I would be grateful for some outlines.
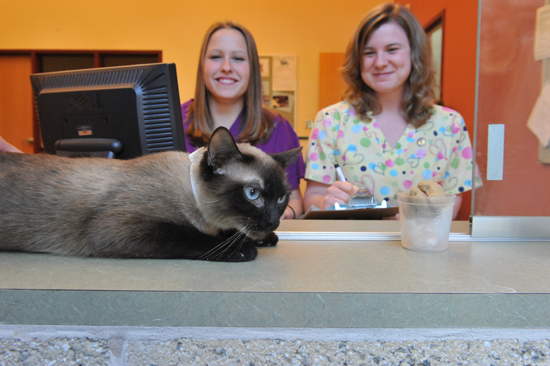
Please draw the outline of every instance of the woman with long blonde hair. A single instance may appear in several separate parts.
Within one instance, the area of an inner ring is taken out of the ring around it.
[[[228,128],[237,142],[247,142],[268,153],[276,153],[292,149],[300,146],[298,138],[290,123],[277,113],[262,106],[261,76],[258,53],[254,39],[249,31],[243,26],[233,22],[219,22],[212,25],[205,34],[200,54],[195,93],[195,98],[182,105],[187,151],[191,152],[207,143],[213,131],[220,126]],[[287,178],[292,189],[289,204],[282,218],[295,218],[303,212],[303,204],[299,186],[300,180],[304,175],[304,163],[301,154],[297,161],[287,168]]]

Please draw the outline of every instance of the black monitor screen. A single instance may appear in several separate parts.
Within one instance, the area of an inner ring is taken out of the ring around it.
[[[185,144],[175,65],[162,63],[89,69],[35,74],[31,76],[34,97],[45,153],[69,156],[100,156],[127,159],[158,152],[170,150],[185,151]]]

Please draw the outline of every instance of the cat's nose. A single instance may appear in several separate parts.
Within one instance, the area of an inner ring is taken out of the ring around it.
[[[273,231],[279,226],[279,219],[277,219],[276,222],[267,221],[269,222],[267,222],[268,228],[268,230]]]
[[[272,231],[276,229],[279,226],[280,218],[277,211],[275,211],[273,215],[273,213],[268,214],[268,215],[265,220],[266,229],[270,231]]]

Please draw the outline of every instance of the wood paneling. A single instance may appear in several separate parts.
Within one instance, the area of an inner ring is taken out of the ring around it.
[[[0,135],[7,141],[22,151],[28,153],[34,153],[33,142],[33,112],[32,91],[29,77],[31,73],[32,68],[30,55],[0,55]]]
[[[319,92],[319,110],[325,108],[342,100],[342,97],[345,90],[345,83],[341,75],[340,69],[342,66],[344,59],[344,53],[320,53],[320,61]]]

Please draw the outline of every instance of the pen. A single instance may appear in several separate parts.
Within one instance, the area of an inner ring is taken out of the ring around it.
[[[344,175],[338,163],[336,162],[335,162],[334,166],[338,175],[340,181],[346,182],[347,180]]]

